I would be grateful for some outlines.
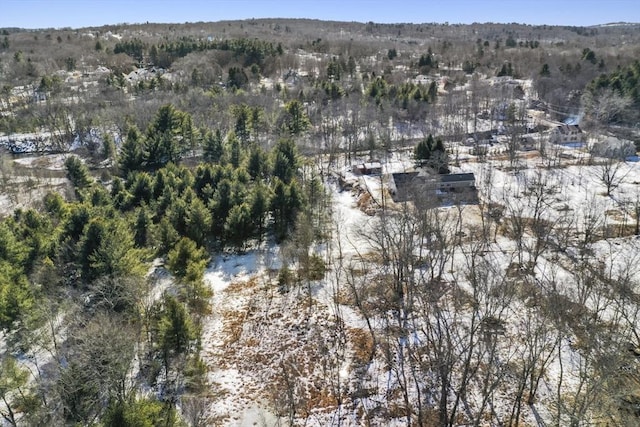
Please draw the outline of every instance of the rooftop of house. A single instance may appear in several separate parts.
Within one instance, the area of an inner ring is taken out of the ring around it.
[[[475,181],[475,177],[473,173],[460,173],[458,174],[454,174],[442,175],[441,180],[441,182],[460,182]]]
[[[579,126],[580,125],[560,125],[555,128],[555,131],[560,133],[563,134],[580,133],[582,132]]]
[[[392,176],[395,183],[404,183],[412,181],[414,178],[418,176],[418,172],[400,172],[398,173],[392,173]]]

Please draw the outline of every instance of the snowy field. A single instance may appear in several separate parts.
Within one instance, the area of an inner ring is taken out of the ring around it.
[[[365,214],[360,203],[364,193],[378,203],[387,179],[383,177],[357,177],[344,170],[345,179],[357,188],[348,192],[329,185],[333,201],[333,240],[322,254],[330,267],[323,279],[283,293],[277,284],[277,271],[281,266],[281,255],[275,248],[264,248],[241,255],[216,256],[205,277],[213,292],[212,313],[204,328],[204,357],[209,365],[212,393],[210,417],[216,424],[233,426],[272,425],[290,421],[297,425],[362,425],[366,418],[375,424],[406,425],[405,411],[395,402],[402,388],[395,371],[390,370],[388,358],[377,350],[372,360],[364,361],[363,354],[369,347],[367,327],[381,333],[389,326],[385,313],[377,313],[366,320],[349,295],[348,265],[368,265],[373,271],[361,272],[365,286],[375,287],[375,260],[361,261],[374,251],[370,237],[379,228],[380,214]],[[588,228],[593,227],[594,238],[585,243],[590,249],[592,263],[601,262],[612,276],[621,276],[640,260],[640,245],[629,230],[637,219],[631,205],[639,197],[640,170],[637,163],[621,163],[610,196],[602,180],[602,158],[579,165],[575,159],[559,161],[549,168],[537,155],[519,159],[517,169],[504,160],[465,161],[452,172],[474,172],[482,205],[438,208],[445,221],[463,220],[457,226],[468,239],[450,255],[443,277],[473,295],[475,285],[468,280],[470,254],[478,244],[473,239],[485,223],[494,238],[483,247],[483,262],[496,269],[484,284],[486,292],[499,287],[511,265],[527,261],[535,263],[531,274],[538,287],[556,286],[559,293],[572,297],[580,293],[571,258]],[[513,389],[509,385],[509,375],[515,375],[532,318],[539,319],[527,299],[512,298],[498,312],[487,297],[479,296],[487,310],[505,321],[502,341],[493,356],[483,355],[490,367],[478,373],[479,378],[499,378],[489,406],[482,399],[481,387],[475,381],[469,388],[475,391],[464,399],[460,419],[471,419],[477,408],[502,419],[511,411]],[[544,425],[553,421],[558,394],[571,395],[576,403],[582,395],[578,388],[586,386],[580,377],[590,362],[578,350],[577,337],[569,331],[556,336],[540,320],[536,325],[546,331],[540,350],[546,361],[541,371],[535,404],[522,406],[522,425]],[[530,249],[543,237],[526,232],[519,241],[509,230],[516,215],[552,225],[543,248],[533,261]],[[385,173],[412,170],[412,164],[393,155],[384,166]],[[418,329],[411,335],[409,347],[420,348],[429,337]],[[483,217],[488,205],[500,207],[502,214],[495,224]],[[410,384],[405,384],[409,400],[418,399],[418,390]],[[595,295],[586,295],[584,305],[598,309]],[[472,323],[474,312],[464,311],[458,322]],[[396,348],[395,361],[405,350],[401,341]],[[550,248],[565,241],[565,253]],[[602,317],[612,314],[603,308]]]
[[[633,329],[640,315],[636,304],[618,298],[616,292],[637,292],[640,273],[640,242],[635,235],[640,209],[640,163],[613,163],[573,150],[570,155],[542,158],[537,153],[520,156],[514,163],[498,154],[480,162],[470,155],[451,169],[453,173],[474,173],[480,203],[441,207],[416,214],[411,204],[394,203],[387,192],[388,174],[415,169],[406,153],[390,153],[383,165],[383,176],[356,176],[347,168],[338,172],[350,188],[342,191],[334,181],[326,184],[333,204],[328,241],[309,249],[327,266],[323,277],[283,286],[278,277],[283,266],[295,271],[298,265],[290,249],[265,244],[242,254],[215,254],[204,276],[213,293],[210,314],[203,323],[201,356],[208,366],[208,424],[234,427],[292,425],[321,426],[404,425],[420,416],[426,425],[437,425],[440,381],[433,366],[447,359],[452,372],[439,371],[450,381],[447,408],[457,405],[454,425],[496,425],[513,417],[518,383],[526,384],[520,395],[525,402],[534,381],[533,398],[520,406],[519,423],[528,426],[563,425],[587,406],[587,418],[593,416],[588,394],[612,385],[594,374],[602,349],[588,347],[591,329],[617,326],[615,342],[634,342]],[[33,187],[28,199],[18,200],[19,192],[5,192],[0,200],[3,207],[28,206],[44,189],[63,188],[63,156],[20,157],[15,163],[22,173],[12,176],[4,163],[6,183],[15,188]],[[171,275],[157,266],[153,299],[171,287]],[[52,176],[34,178],[29,171],[37,169]],[[577,323],[565,322],[558,313],[575,317]],[[403,290],[391,286],[402,275]],[[445,336],[451,340],[449,347],[436,339]],[[412,261],[402,265],[403,249]],[[469,378],[464,373],[465,360],[471,366]],[[402,292],[400,306],[395,292]]]

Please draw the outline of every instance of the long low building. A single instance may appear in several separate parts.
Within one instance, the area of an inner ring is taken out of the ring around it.
[[[440,176],[439,186],[438,186],[440,190],[454,189],[461,188],[475,188],[475,177],[473,173],[460,173],[458,174],[449,174]]]
[[[389,189],[394,201],[399,202],[411,201],[431,199],[436,200],[462,201],[468,203],[475,203],[477,199],[475,184],[475,175],[472,173],[466,173],[439,175],[431,175],[418,172],[391,173],[389,180]]]

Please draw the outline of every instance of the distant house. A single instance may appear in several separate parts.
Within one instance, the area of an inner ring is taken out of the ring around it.
[[[289,86],[292,87],[296,85],[301,81],[299,73],[295,70],[294,69],[290,69],[285,73],[283,73],[282,79],[283,83],[284,83]]]
[[[537,100],[533,99],[529,101],[529,108],[532,109],[546,112],[548,108],[544,102],[539,100]]]
[[[493,130],[479,131],[474,133],[470,133],[466,134],[465,145],[472,146],[477,143],[481,143],[485,142],[487,143],[491,142],[498,130],[492,129]]]
[[[417,75],[413,80],[414,83],[416,84],[420,84],[427,85],[431,83],[432,79],[425,75]]]
[[[35,104],[36,103],[42,102],[47,100],[47,97],[46,92],[36,89],[33,93],[32,100]]]
[[[473,147],[472,148],[470,152],[472,155],[479,156],[484,156],[488,154],[489,148],[492,146],[488,143],[484,142],[478,144]]]
[[[382,174],[382,166],[379,161],[371,162],[353,165],[352,170],[355,173],[361,175],[378,175]]]
[[[494,120],[503,121],[507,120],[507,112],[509,107],[508,103],[503,102],[497,105],[492,108],[492,115]]]
[[[620,139],[613,137],[609,137],[604,140],[594,143],[592,148],[591,153],[597,156],[611,158],[617,158],[621,159],[636,155],[636,148],[634,142],[629,140]]]
[[[530,136],[524,136],[520,138],[520,140],[519,145],[521,150],[524,151],[531,151],[536,149],[536,147],[535,140]]]
[[[578,125],[561,125],[551,130],[549,142],[556,144],[577,143],[584,143],[585,136],[582,131]]]

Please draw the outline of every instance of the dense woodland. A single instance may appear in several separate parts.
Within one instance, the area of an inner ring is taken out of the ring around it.
[[[468,227],[461,205],[444,211],[421,199],[411,206],[376,200],[375,224],[362,229],[355,256],[339,240],[346,232],[331,203],[339,171],[357,162],[387,159],[401,151],[443,176],[460,165],[453,144],[484,132],[480,119],[506,128],[505,170],[517,169],[516,143],[527,132],[526,117],[537,109],[551,122],[579,116],[584,130],[640,141],[640,33],[637,25],[623,24],[587,28],[493,24],[386,24],[300,20],[249,20],[233,22],[171,24],[126,24],[82,29],[0,30],[0,134],[6,141],[3,160],[20,158],[20,134],[47,135],[33,143],[31,155],[64,154],[64,183],[47,189],[42,196],[4,216],[0,224],[0,413],[3,425],[195,426],[236,424],[212,411],[220,396],[204,333],[212,318],[223,314],[205,272],[220,258],[277,248],[280,264],[256,291],[227,350],[231,356],[244,350],[253,356],[266,385],[249,391],[283,425],[534,425],[635,425],[640,423],[640,394],[638,282],[631,257],[625,271],[598,264],[594,245],[639,233],[640,203],[635,199],[635,230],[611,229],[594,209],[552,217],[554,194],[563,192],[540,173],[529,171],[527,189],[517,200],[492,198],[492,172],[484,169],[479,227]],[[619,163],[597,164],[608,197],[621,185]],[[299,341],[294,343],[265,328],[288,311]],[[514,243],[509,259],[489,257],[500,237]],[[12,193],[10,173],[2,166],[2,193]],[[317,288],[330,289],[332,302],[323,306]],[[577,361],[562,367],[569,341]],[[578,380],[564,380],[563,369],[579,371]],[[539,151],[549,170],[560,162]],[[559,362],[559,380],[546,375]],[[360,328],[346,320],[348,311],[359,319]],[[562,287],[563,279],[573,283],[570,292]],[[250,371],[251,361],[237,366]],[[535,269],[555,265],[543,274]],[[272,347],[264,348],[272,332]]]

